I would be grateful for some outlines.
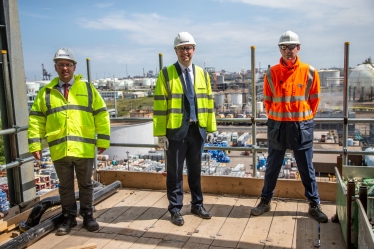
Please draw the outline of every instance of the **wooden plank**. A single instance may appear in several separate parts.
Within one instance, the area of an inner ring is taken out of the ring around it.
[[[84,237],[84,239],[88,238],[88,239],[84,244],[96,243],[98,249],[102,248],[108,244],[108,242],[112,240],[116,235],[117,234],[111,234],[99,233],[84,231],[85,232],[81,231],[78,232],[84,232],[82,233],[82,237]],[[78,239],[80,234],[79,235],[78,233],[74,235],[74,240],[76,236]]]
[[[247,224],[241,237],[237,247],[240,248],[263,249],[266,241],[269,230],[271,226],[274,214],[276,209],[277,203],[276,201],[271,201],[271,210],[268,212],[260,216],[251,216]],[[248,208],[254,208],[260,201],[260,197],[254,206]]]
[[[54,236],[57,237],[63,237],[64,239],[57,244],[52,247],[47,246],[46,248],[63,249],[65,249],[69,247],[72,247],[84,244],[85,243],[88,241],[91,235],[89,234],[95,235],[95,233],[93,233],[85,231],[77,231],[76,233],[63,236]],[[44,246],[43,249],[45,248]]]
[[[211,246],[208,244],[204,244],[193,242],[188,242],[181,248],[186,249],[207,249]]]
[[[172,224],[173,229],[164,235],[164,240],[172,240],[186,242],[197,232],[199,226],[204,220],[199,217],[190,213],[191,205],[185,205],[182,210],[182,214],[184,218],[185,224],[182,226],[178,226]],[[203,197],[204,206],[207,211],[210,212],[215,203],[220,199],[214,195],[205,194]],[[188,243],[183,246],[186,247]],[[170,220],[170,214],[169,217]]]
[[[232,194],[254,196],[260,196],[263,185],[263,179],[251,178],[243,178],[224,176],[205,176],[204,174],[201,178],[202,190],[205,193],[220,194]],[[111,171],[100,171],[100,178],[103,184],[109,184],[117,180],[121,181],[121,182],[124,187],[145,189],[166,190],[165,177],[159,173],[145,172]],[[278,179],[277,185],[274,192],[274,197],[301,199],[305,199],[304,192],[304,188],[300,180],[286,179]],[[317,182],[319,190],[320,198],[327,201],[335,201],[336,195],[336,183],[332,182]],[[184,191],[189,191],[187,177],[187,175],[184,175]]]
[[[191,237],[188,241],[189,242],[203,244],[208,244],[208,245],[212,244],[213,240],[218,236],[219,232],[236,202],[238,200],[237,196],[229,197],[221,196],[213,207],[210,211],[212,218],[208,220],[203,220],[196,229],[200,231],[197,233],[193,233]]]
[[[297,205],[298,207],[297,211],[296,224],[294,233],[294,237],[296,237],[296,244],[293,244],[293,247],[299,249],[312,249],[316,245],[318,238],[318,223],[313,219],[309,216],[308,212],[309,204],[304,201],[299,201]]]
[[[27,247],[27,249],[39,249],[41,248],[46,249],[50,249],[55,248],[55,246],[61,243],[63,243],[63,241],[68,240],[76,233],[79,231],[77,230],[72,230],[68,235],[62,236],[56,236],[54,231],[48,234],[44,237],[37,241],[33,244]]]
[[[241,197],[236,203],[226,220],[219,231],[215,239],[212,244],[211,248],[217,248],[221,247],[230,248],[230,247],[235,248],[237,245],[240,239],[249,219],[251,210],[249,207],[255,205],[257,198],[253,198]]]
[[[135,236],[139,237],[143,235],[147,230],[152,230],[153,226],[159,218],[163,216],[167,211],[166,207],[168,206],[168,201],[166,197],[166,193],[164,190],[163,192],[159,191],[155,191],[151,193],[155,199],[157,195],[159,199],[155,204],[151,206],[138,218],[128,226],[119,233],[120,234]]]
[[[158,249],[173,249],[182,248],[185,244],[185,242],[179,241],[167,241],[163,240],[155,247]]]
[[[147,249],[156,248],[157,246],[161,241],[161,239],[150,238],[146,238],[140,237],[133,245],[128,248],[133,249]]]
[[[143,237],[154,238],[158,238],[171,240],[175,241],[173,235],[177,234],[181,234],[180,228],[181,229],[185,230],[186,227],[188,223],[185,223],[185,225],[181,227],[175,225],[171,223],[171,219],[170,214],[167,209],[167,206],[165,206],[165,210],[166,210],[165,214],[157,221],[154,224],[152,229],[150,229],[143,234]],[[185,215],[190,213],[190,207],[191,195],[187,193],[187,195],[185,192],[183,202],[184,204],[181,210],[181,213],[185,219]],[[184,235],[188,234],[185,231],[183,235]],[[167,200],[167,196],[163,197]],[[185,241],[187,240],[186,238]]]
[[[152,191],[143,190],[135,193],[137,194],[133,197],[137,197],[135,203],[133,203],[131,207],[119,216],[109,224],[105,227],[100,230],[100,232],[107,233],[113,233],[117,234],[120,232],[131,223],[135,220],[141,215],[152,205],[160,199],[159,195],[153,193]],[[126,197],[125,201],[128,199]]]
[[[275,213],[272,222],[266,241],[266,245],[265,248],[291,248],[292,246],[294,229],[295,225],[296,212],[297,208],[297,201],[291,200],[284,201],[278,199]]]
[[[320,229],[321,247],[326,248],[332,249],[345,248],[345,244],[344,239],[339,223],[335,223],[331,222],[331,218],[336,212],[336,207],[334,203],[322,202],[321,206],[323,211],[327,216],[329,218],[329,222],[327,223],[321,223],[320,225]]]
[[[135,193],[139,190],[133,190],[121,189],[118,193],[111,198],[109,198],[104,202],[101,203],[95,207],[96,211],[95,213],[96,220],[99,224],[100,228],[102,228],[106,226],[129,208],[130,208],[132,199],[133,200],[140,197]]]
[[[4,241],[6,241],[12,237],[12,232],[10,232],[6,233],[0,234],[0,245],[4,243],[6,242]]]
[[[138,239],[138,237],[129,236],[123,235],[117,235],[112,239],[107,243],[107,244],[102,247],[103,249],[124,248],[128,248],[134,244]]]
[[[95,243],[91,243],[87,244],[79,246],[71,247],[65,249],[92,249],[97,248],[97,244]]]

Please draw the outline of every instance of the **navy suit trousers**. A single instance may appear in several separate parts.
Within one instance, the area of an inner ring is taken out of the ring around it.
[[[201,158],[204,141],[200,133],[198,124],[194,124],[189,126],[188,132],[185,138],[181,141],[173,140],[169,140],[169,147],[166,152],[167,156],[167,177],[166,181],[167,187],[167,195],[169,202],[168,210],[172,213],[179,212],[183,205],[183,170],[184,160],[186,160],[189,187],[191,192],[191,205],[196,207],[203,205],[203,200],[201,188]]]
[[[294,154],[297,164],[301,179],[305,189],[305,195],[307,199],[316,203],[320,203],[320,198],[319,198],[317,182],[316,181],[314,167],[312,162],[313,154],[313,148],[310,148],[302,150],[293,150]],[[286,150],[279,150],[273,149],[269,147],[268,151],[269,155],[268,155],[265,175],[264,184],[262,191],[262,196],[269,202],[273,196],[276,184],[282,165]]]

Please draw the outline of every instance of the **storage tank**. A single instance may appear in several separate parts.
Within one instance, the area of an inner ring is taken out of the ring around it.
[[[337,70],[321,70],[319,71],[318,71],[320,78],[320,82],[321,86],[328,87],[332,85],[339,85],[340,83],[340,72]]]
[[[27,92],[33,92],[35,93],[39,91],[40,85],[39,83],[33,82],[26,82],[26,86]]]
[[[127,84],[128,87],[132,87],[134,85],[134,81],[130,79],[125,79],[127,80],[124,80],[125,87]]]
[[[220,83],[224,83],[224,75],[219,75],[215,76],[217,77],[217,82]]]
[[[225,95],[221,93],[215,93],[214,96],[214,103],[216,107],[220,107],[224,105]]]
[[[263,102],[256,102],[256,108],[257,112],[263,112],[264,111],[263,106]]]
[[[143,79],[141,78],[136,78],[134,79],[133,80],[135,85],[139,85],[138,86],[142,84],[143,83]]]
[[[231,93],[225,93],[226,100],[226,104],[227,103],[231,104]]]
[[[147,78],[143,78],[145,79],[142,79],[142,86],[150,87],[151,85],[151,79]]]
[[[353,69],[349,76],[348,87],[349,85],[349,91],[352,98],[354,94],[354,100],[359,100],[361,101],[366,100],[370,100],[370,97],[372,93],[372,89],[374,86],[374,68],[372,64],[362,64]]]
[[[155,140],[153,136],[153,122],[146,122],[142,123],[132,124],[131,125],[120,123],[111,123],[111,130],[110,143],[118,143],[151,144],[155,144]],[[134,147],[118,147],[110,146],[105,152],[105,154],[108,154],[111,160],[115,159],[116,160],[127,159],[127,150],[129,153],[129,155],[139,154],[141,153],[145,154],[149,152],[149,148]]]
[[[231,95],[231,101],[233,105],[236,105],[241,106],[243,102],[242,99],[242,93],[234,93],[232,94]]]

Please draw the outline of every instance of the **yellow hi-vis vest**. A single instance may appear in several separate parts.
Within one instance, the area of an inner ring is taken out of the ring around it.
[[[68,102],[58,89],[59,77],[55,78],[47,85],[40,90],[29,113],[28,142],[30,152],[42,150],[41,139],[46,136],[48,142],[51,156],[54,161],[67,156],[82,158],[94,158],[95,146],[102,148],[108,148],[110,144],[110,121],[108,112],[105,103],[98,92],[92,84],[81,81],[81,75],[74,75],[75,81],[69,91]]]
[[[165,136],[168,129],[176,129],[181,127],[183,118],[183,104],[184,94],[183,87],[175,66],[171,65],[160,71],[156,84],[154,99],[153,128],[153,132],[154,136]],[[203,69],[193,64],[194,68],[194,89],[196,98],[197,114],[199,126],[206,129],[207,132],[212,132],[216,131],[216,121],[215,117],[213,96],[209,76],[205,73]]]

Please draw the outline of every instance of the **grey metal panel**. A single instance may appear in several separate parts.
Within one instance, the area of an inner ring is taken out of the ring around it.
[[[15,124],[18,126],[23,126],[28,125],[28,113],[27,96],[25,84],[24,66],[22,45],[19,20],[17,0],[10,0],[8,1],[3,1],[4,13],[8,48],[8,52],[10,67],[10,77],[12,88],[12,98],[14,109]],[[34,181],[33,162],[23,164],[20,168],[21,174],[21,183],[23,187],[22,191],[23,193],[23,201],[27,201],[33,199],[36,195],[35,188],[35,184],[29,184]],[[18,153],[21,158],[29,156],[28,149],[27,132],[22,132],[17,135]]]
[[[367,218],[363,207],[360,201],[357,198],[356,202],[359,208],[358,209],[358,225],[359,223],[358,232],[358,247],[359,249],[370,248],[374,248],[374,235],[371,224],[369,222],[368,218]]]

